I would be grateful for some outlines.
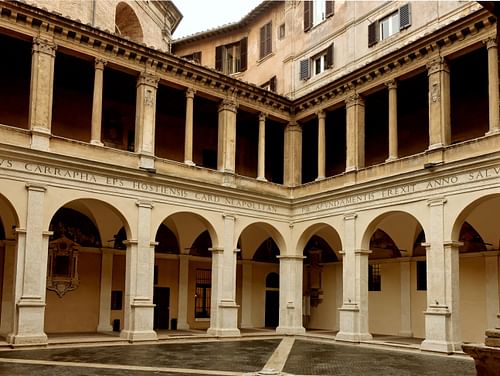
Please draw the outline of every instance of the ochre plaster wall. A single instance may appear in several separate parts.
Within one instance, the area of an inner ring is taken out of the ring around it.
[[[335,264],[327,264],[323,266],[322,273],[322,279],[323,301],[316,307],[311,307],[310,312],[311,312],[311,316],[309,324],[309,328],[314,329],[323,329],[334,330],[336,326],[336,314],[337,310],[336,301],[336,287],[335,283],[336,277],[336,271]]]

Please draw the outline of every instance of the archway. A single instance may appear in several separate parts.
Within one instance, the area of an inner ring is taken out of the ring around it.
[[[484,330],[498,326],[497,316],[500,311],[499,252],[500,230],[496,216],[500,209],[500,195],[488,195],[473,201],[460,212],[453,224],[451,240],[458,241],[463,244],[459,247],[459,312],[461,339],[465,342],[484,342]]]
[[[51,219],[49,228],[53,233],[49,240],[48,255],[46,304],[45,315],[45,333],[86,332],[121,330],[124,316],[125,276],[125,268],[126,248],[122,241],[126,239],[126,224],[118,211],[106,203],[91,199],[80,199],[69,203],[58,209]]]
[[[143,33],[141,25],[139,20],[136,14],[133,9],[129,5],[124,2],[117,3],[115,18],[115,32],[124,37],[128,37],[132,40],[139,43],[143,42]]]
[[[168,329],[172,330],[207,329],[210,322],[211,296],[211,283],[212,255],[210,250],[213,244],[217,244],[213,227],[206,219],[195,213],[181,212],[170,215],[162,222],[157,231],[155,239],[157,243],[155,251],[154,301],[156,305],[154,317],[154,330]]]
[[[13,331],[13,324],[12,320],[15,307],[15,302],[13,296],[13,290],[15,278],[15,265],[17,241],[16,229],[19,225],[19,220],[15,209],[7,199],[0,195],[0,299],[0,335],[5,336]]]
[[[297,246],[304,256],[303,285],[303,326],[308,330],[328,330],[332,331],[338,329],[338,309],[342,304],[342,268],[339,252],[342,248],[341,240],[337,231],[329,225],[322,223],[318,223],[306,229],[300,238]]]
[[[419,221],[411,214],[400,211],[392,211],[383,214],[374,219],[367,228],[363,237],[363,248],[370,250],[368,270],[368,294],[369,324],[370,332],[375,334],[423,338],[425,337],[425,319],[423,313],[427,308],[426,279],[426,264],[425,249],[422,245],[425,241],[425,234]]]
[[[272,226],[266,223],[259,222],[248,225],[241,233],[238,242],[240,250],[241,259],[238,266],[237,275],[237,301],[241,302],[241,308],[239,314],[240,328],[276,328],[279,323],[279,281],[279,263],[280,247],[284,247],[284,242],[280,233]]]

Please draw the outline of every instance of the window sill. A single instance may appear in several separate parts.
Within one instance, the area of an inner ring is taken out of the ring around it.
[[[271,57],[275,56],[275,52],[274,51],[270,53],[262,58],[256,61],[257,65],[259,65],[264,62],[271,58]]]
[[[210,318],[195,318],[195,322],[209,322],[210,320]]]

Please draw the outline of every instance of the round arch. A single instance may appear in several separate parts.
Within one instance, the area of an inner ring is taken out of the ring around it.
[[[342,250],[342,242],[339,233],[335,228],[328,224],[324,223],[317,223],[312,225],[305,229],[298,239],[296,247],[296,253],[301,255],[306,246],[313,236],[318,236],[324,240],[330,247],[335,253],[335,255],[340,261],[341,257],[339,252]]]
[[[130,225],[126,218],[120,210],[108,202],[94,198],[81,197],[69,201],[53,209],[53,211],[49,213],[47,228],[59,210],[64,208],[76,211],[88,217],[93,223],[96,226],[102,240],[102,246],[105,247],[108,243],[115,242],[115,239],[119,232],[124,230],[127,239],[130,239],[132,235]]]
[[[177,239],[178,244],[180,251],[191,247],[193,243],[203,232],[208,231],[211,241],[213,247],[217,247],[219,243],[217,233],[213,224],[204,216],[198,213],[183,211],[178,211],[172,213],[166,217],[159,223],[155,226],[154,237],[158,232],[161,225],[166,226],[173,234]]]
[[[385,235],[393,241],[398,253],[402,256],[412,256],[415,242],[423,230],[425,235],[425,230],[421,222],[412,214],[406,211],[400,210],[393,210],[381,214],[372,219],[363,232],[361,244],[362,249],[370,249],[370,243],[374,234],[378,234],[381,241],[385,241]]]
[[[1,232],[3,232],[5,238],[7,238],[12,230],[12,231],[19,226],[19,216],[11,202],[4,196],[0,193],[0,223],[2,226]]]
[[[132,40],[139,43],[143,42],[143,30],[140,21],[137,16],[133,9],[129,5],[124,2],[119,2],[116,7],[115,20],[115,31],[119,34],[124,37],[128,37]]]
[[[263,222],[254,222],[243,228],[236,238],[237,242],[241,248],[241,255],[243,259],[252,259],[256,250],[266,239],[271,238],[276,243],[281,255],[285,247],[285,242],[283,236],[273,225]],[[250,240],[250,235],[253,231],[253,235]]]

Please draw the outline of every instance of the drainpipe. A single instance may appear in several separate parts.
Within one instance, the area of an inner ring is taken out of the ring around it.
[[[95,27],[95,23],[96,9],[96,0],[93,0],[92,3],[92,21],[91,23],[93,27]]]

